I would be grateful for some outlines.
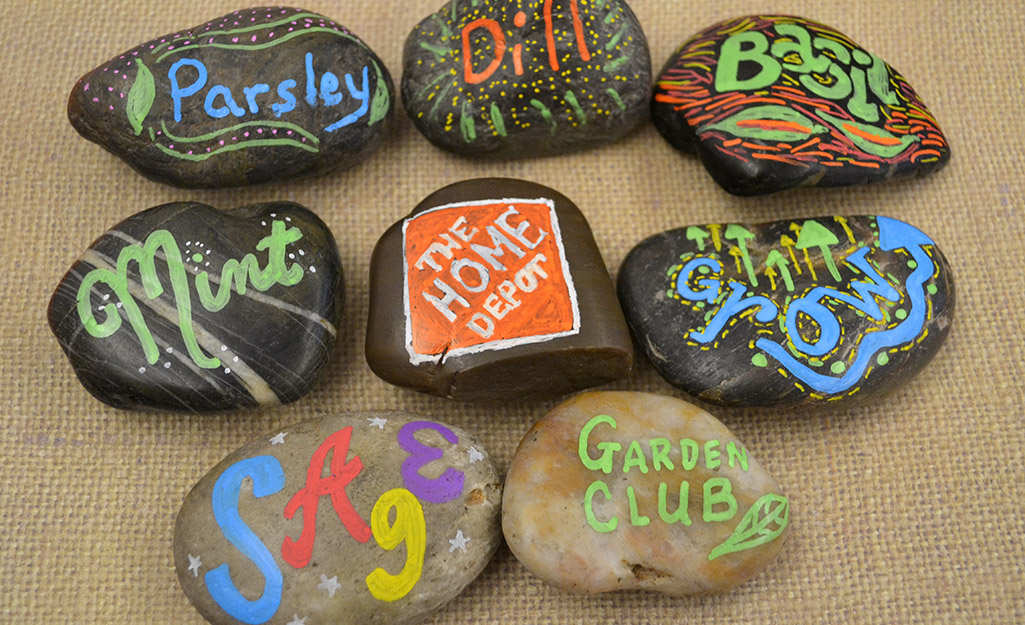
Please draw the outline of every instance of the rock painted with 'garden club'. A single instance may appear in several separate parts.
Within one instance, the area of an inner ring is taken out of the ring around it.
[[[669,231],[646,239],[630,252],[621,267],[618,280],[619,295],[632,330],[654,366],[667,381],[701,400],[728,405],[771,406],[822,404],[880,394],[901,385],[925,367],[944,342],[954,317],[955,291],[951,269],[933,239],[912,225],[884,216],[835,216],[754,224],[708,224]]]
[[[511,551],[530,571],[555,587],[572,592],[592,594],[627,589],[644,589],[679,596],[725,591],[753,577],[775,560],[789,532],[790,505],[779,486],[723,424],[697,407],[674,398],[635,392],[588,392],[572,398],[553,409],[524,436],[509,467],[503,498],[502,528]]]
[[[291,403],[307,393],[329,359],[342,312],[344,277],[334,238],[324,223],[312,212],[293,202],[274,202],[223,211],[198,203],[172,203],[148,209],[124,220],[94,242],[64,276],[51,299],[48,314],[51,327],[84,387],[100,400],[115,407],[195,412]]]
[[[468,156],[531,157],[583,149],[619,139],[647,118],[651,87],[651,63],[646,39],[634,14],[624,0],[538,0],[530,2],[503,0],[452,0],[417,25],[407,39],[404,52],[402,90],[405,109],[423,136],[439,147]]]
[[[605,265],[585,217],[570,200],[553,189],[527,181],[491,178],[465,181],[442,188],[424,199],[409,216],[393,225],[379,240],[371,257],[370,302],[366,344],[367,362],[376,375],[393,384],[456,400],[544,399],[612,381],[626,375],[632,366],[632,342]]]
[[[938,123],[905,78],[880,58],[862,48],[837,30],[813,21],[791,16],[748,16],[716,24],[690,39],[670,58],[656,81],[651,114],[658,130],[674,146],[687,152],[697,152],[712,177],[727,191],[740,196],[769,193],[797,186],[844,186],[911,176],[936,170],[947,162],[951,151]]]
[[[186,496],[176,520],[173,545],[175,569],[185,594],[200,613],[214,625],[285,625],[329,623],[333,625],[410,625],[424,619],[460,593],[484,569],[500,542],[501,481],[485,449],[464,430],[400,412],[354,412],[305,422],[275,430],[237,450],[208,472]]]
[[[149,179],[186,187],[222,187],[278,180],[352,166],[365,158],[386,135],[393,106],[391,79],[379,57],[352,32],[322,15],[289,7],[262,7],[234,12],[190,29],[160,37],[118,55],[82,77],[72,90],[68,105],[68,118],[79,133],[121,158]]]

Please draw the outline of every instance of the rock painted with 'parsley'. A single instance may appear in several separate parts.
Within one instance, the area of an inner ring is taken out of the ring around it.
[[[310,211],[295,203],[275,202],[222,211],[203,204],[175,203],[154,207],[126,219],[95,241],[63,277],[52,298],[48,312],[50,325],[85,388],[100,400],[116,407],[196,412],[245,407],[270,406],[292,402],[306,394],[329,359],[342,313],[343,291],[342,269],[334,238],[324,223]]]
[[[789,501],[775,481],[723,424],[697,407],[674,398],[635,392],[588,392],[572,398],[553,409],[524,436],[509,467],[503,500],[503,531],[513,554],[532,572],[554,586],[567,591],[590,594],[629,589],[641,589],[679,596],[725,591],[750,579],[776,558],[789,531]]]
[[[187,188],[232,186],[279,180],[352,166],[366,157],[386,135],[394,101],[390,76],[379,57],[356,35],[323,15],[289,7],[265,7],[238,11],[185,30],[154,39],[117,56],[83,76],[72,90],[68,105],[68,118],[79,133],[120,157],[146,177]]]

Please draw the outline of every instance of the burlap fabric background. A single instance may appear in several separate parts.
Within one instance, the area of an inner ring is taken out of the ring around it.
[[[759,199],[733,198],[717,188],[696,159],[676,153],[649,125],[614,146],[564,157],[487,165],[447,155],[429,145],[398,109],[396,133],[364,165],[319,179],[224,191],[185,191],[147,181],[72,130],[65,117],[66,96],[79,75],[137,43],[243,7],[231,0],[187,0],[150,3],[121,0],[75,0],[66,3],[4,2],[0,63],[0,197],[2,201],[2,355],[0,363],[0,623],[202,623],[178,585],[170,560],[173,520],[184,494],[218,460],[247,441],[282,424],[351,409],[407,409],[472,430],[486,443],[503,474],[521,434],[556,403],[461,405],[396,389],[372,376],[363,357],[370,252],[379,235],[431,191],[453,181],[489,175],[520,177],[553,186],[572,198],[588,216],[612,274],[633,245],[652,233],[696,222],[790,218],[836,213],[881,213],[908,220],[934,237],[953,264],[958,286],[957,318],[950,337],[930,367],[894,395],[870,404],[816,413],[708,408],[736,432],[791,496],[793,532],[775,566],[730,594],[696,599],[673,599],[641,592],[582,598],[555,591],[534,577],[503,548],[477,581],[427,623],[572,623],[1025,623],[1025,442],[1023,342],[1025,211],[1021,111],[1025,21],[1016,2],[717,2],[633,0],[631,4],[646,30],[656,70],[686,37],[717,20],[758,11],[794,12],[835,26],[901,70],[924,98],[951,140],[953,161],[935,176],[865,188],[797,191]],[[275,410],[196,416],[118,412],[97,402],[80,386],[45,322],[47,299],[72,261],[103,231],[134,212],[169,201],[194,200],[226,207],[276,199],[296,200],[322,215],[337,237],[347,275],[348,306],[333,362],[315,391],[298,403]],[[305,5],[344,23],[376,49],[398,81],[404,37],[441,0],[323,0]],[[630,377],[612,386],[681,396],[641,360]]]

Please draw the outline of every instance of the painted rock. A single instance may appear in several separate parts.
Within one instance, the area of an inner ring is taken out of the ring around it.
[[[632,343],[608,273],[585,217],[569,199],[549,187],[513,179],[477,179],[454,184],[435,192],[420,203],[408,217],[396,223],[379,240],[371,257],[370,306],[366,345],[367,363],[378,376],[393,384],[457,400],[543,399],[608,382],[626,375],[632,366]]]
[[[393,106],[391,79],[379,57],[351,31],[319,14],[287,7],[265,7],[238,11],[187,30],[157,38],[117,56],[83,76],[73,89],[68,104],[68,118],[79,133],[121,158],[148,178],[185,187],[219,187],[265,182],[351,166],[364,159],[384,138]]]
[[[309,421],[274,431],[231,454],[205,475],[185,498],[174,528],[174,561],[179,580],[189,600],[214,625],[311,623],[400,625],[418,622],[460,593],[483,569],[501,542],[499,524],[501,482],[484,448],[463,430],[408,414],[393,412],[357,412]]]
[[[576,0],[548,0],[526,3],[497,0],[452,0],[421,22],[406,39],[402,85],[404,107],[418,129],[436,146],[462,154],[507,157],[534,156],[578,150],[619,139],[647,118],[651,87],[651,61],[646,39],[634,14],[623,0],[580,2]]]
[[[755,406],[817,404],[881,393],[894,388],[919,372],[942,346],[953,320],[955,293],[950,266],[931,238],[913,226],[889,217],[835,217],[756,224],[708,224],[669,231],[646,239],[630,252],[621,268],[618,282],[619,294],[632,329],[655,368],[670,383],[703,400],[722,404]]]
[[[657,80],[652,103],[654,124],[670,144],[686,152],[696,151],[711,175],[726,191],[738,195],[756,195],[801,186],[844,186],[910,176],[938,169],[949,160],[950,148],[935,119],[911,86],[899,72],[834,29],[816,22],[789,16],[748,16],[714,25],[687,41],[668,61]]]
[[[48,312],[50,325],[85,388],[103,402],[119,408],[202,411],[292,403],[307,393],[329,358],[342,312],[344,278],[334,238],[324,223],[309,210],[288,201],[249,206],[223,212],[199,203],[175,203],[154,207],[130,217],[97,239],[64,276],[52,297]]]
[[[789,505],[777,484],[724,425],[699,408],[678,399],[637,392],[587,392],[557,406],[524,436],[509,467],[503,500],[503,530],[511,551],[532,573],[562,590],[591,594],[628,589],[644,589],[677,596],[720,592],[742,583],[769,565],[779,552],[789,530]]]

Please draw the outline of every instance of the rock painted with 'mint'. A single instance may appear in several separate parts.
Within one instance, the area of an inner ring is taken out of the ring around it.
[[[697,225],[657,234],[638,244],[623,261],[618,278],[618,292],[631,328],[651,362],[667,381],[703,401],[732,405],[763,406],[823,405],[881,394],[898,387],[922,370],[943,344],[954,318],[955,290],[950,265],[932,238],[912,225],[884,216],[832,216],[754,224],[725,223]]]
[[[295,401],[307,393],[329,359],[341,317],[344,294],[342,268],[334,238],[324,223],[312,212],[293,202],[274,202],[221,211],[207,205],[183,202],[157,206],[128,218],[98,238],[72,266],[55,290],[48,311],[50,325],[84,387],[100,400],[115,407],[195,412],[277,405]]]
[[[79,133],[121,158],[148,178],[184,187],[224,187],[279,180],[351,166],[366,158],[386,135],[393,106],[391,78],[379,57],[351,31],[322,15],[290,7],[263,7],[238,11],[185,30],[159,37],[118,55],[83,76],[72,90],[68,105],[68,118]]]
[[[648,118],[651,76],[650,53],[641,27],[625,0],[540,0],[529,2],[502,0],[452,0],[419,23],[406,40],[403,63],[402,94],[407,113],[424,136],[440,148],[469,156],[528,157],[578,150],[617,140]]]

